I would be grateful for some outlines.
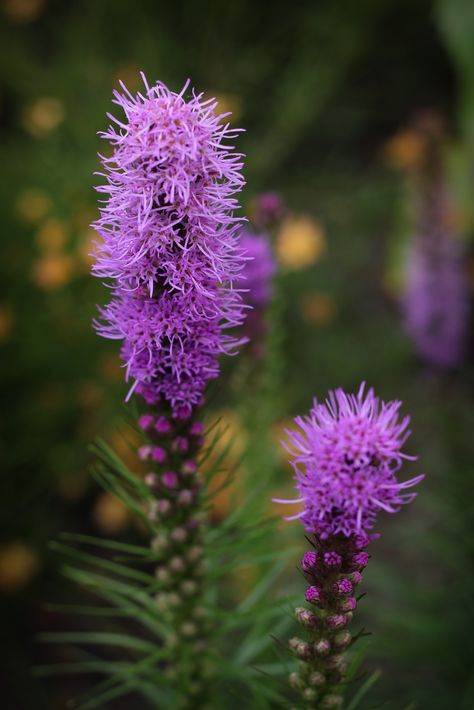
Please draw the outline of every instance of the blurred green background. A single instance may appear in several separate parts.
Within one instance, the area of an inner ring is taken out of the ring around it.
[[[90,328],[96,303],[104,298],[103,288],[88,275],[92,220],[96,217],[97,131],[105,127],[112,91],[120,78],[133,90],[140,88],[139,70],[177,90],[189,75],[195,87],[219,98],[246,130],[239,145],[247,155],[244,207],[250,213],[253,199],[261,190],[278,190],[291,213],[275,238],[281,268],[278,285],[281,344],[277,406],[272,412],[276,433],[292,415],[308,410],[312,397],[338,385],[353,389],[364,378],[386,398],[403,398],[414,422],[410,451],[420,453],[420,468],[429,474],[413,507],[385,524],[366,578],[371,600],[365,610],[367,625],[376,632],[367,663],[384,671],[367,707],[447,709],[474,707],[473,579],[473,370],[470,356],[453,373],[434,372],[417,358],[403,329],[398,305],[400,265],[394,256],[409,198],[405,168],[419,148],[414,136],[403,132],[418,112],[429,110],[442,117],[455,169],[448,173],[467,246],[472,232],[471,202],[474,147],[474,6],[467,0],[359,0],[316,0],[291,3],[152,1],[2,0],[0,14],[0,206],[2,218],[0,337],[2,395],[0,420],[1,450],[0,626],[2,633],[0,697],[5,710],[67,707],[68,682],[43,683],[31,676],[31,666],[49,659],[34,634],[57,624],[44,604],[67,594],[47,543],[62,530],[91,531],[95,534],[128,535],[128,513],[88,478],[88,445],[98,434],[110,438],[120,450],[124,388],[115,345],[99,339]],[[288,490],[289,470],[283,467],[279,487]],[[466,270],[474,273],[468,252]]]

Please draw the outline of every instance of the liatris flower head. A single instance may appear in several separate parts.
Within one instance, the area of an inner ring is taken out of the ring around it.
[[[296,488],[301,496],[295,501],[276,501],[303,503],[302,511],[288,519],[300,518],[307,530],[322,539],[341,534],[347,537],[357,535],[356,542],[360,549],[367,543],[367,531],[373,527],[379,511],[397,512],[402,504],[410,502],[416,494],[405,491],[423,479],[421,475],[404,482],[397,481],[397,475],[404,459],[416,460],[401,451],[408,435],[409,417],[399,418],[400,401],[385,403],[377,398],[371,388],[366,393],[364,383],[356,394],[347,394],[341,388],[331,393],[324,404],[315,402],[308,416],[295,418],[297,430],[287,432],[289,439],[288,449],[295,472]],[[324,564],[336,564],[336,552],[329,552]]]
[[[186,419],[202,400],[205,385],[219,373],[218,357],[221,353],[232,354],[241,341],[227,331],[242,324],[244,309],[239,291],[233,285],[245,263],[237,241],[241,220],[232,214],[238,205],[234,196],[243,185],[241,157],[228,142],[236,137],[238,130],[230,128],[216,112],[217,103],[194,93],[186,101],[187,83],[180,93],[174,93],[161,83],[150,87],[142,74],[146,92],[132,96],[122,83],[123,93],[115,92],[115,102],[126,113],[123,121],[110,116],[115,125],[101,135],[112,145],[112,156],[102,158],[107,183],[97,188],[105,197],[95,227],[101,239],[97,242],[93,274],[113,281],[113,298],[100,312],[101,319],[95,326],[102,336],[123,341],[121,355],[126,367],[126,378],[135,381],[133,386],[149,405],[168,404],[177,419]]]
[[[254,234],[248,231],[242,231],[240,239],[240,246],[247,259],[245,266],[241,273],[241,280],[240,284],[245,292],[244,299],[250,305],[257,308],[265,306],[271,298],[272,292],[272,286],[271,281],[276,271],[276,264],[269,239],[266,234]]]

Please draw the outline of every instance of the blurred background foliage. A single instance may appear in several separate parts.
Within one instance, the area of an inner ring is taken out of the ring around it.
[[[245,209],[250,214],[255,194],[270,189],[281,192],[289,211],[274,236],[279,269],[267,352],[257,385],[243,355],[214,404],[240,446],[248,449],[246,466],[257,473],[266,463],[279,469],[272,489],[287,492],[291,474],[282,457],[278,438],[293,414],[308,410],[312,397],[338,385],[353,389],[364,378],[386,398],[403,398],[414,419],[411,451],[420,453],[420,466],[428,475],[417,502],[395,520],[386,521],[365,581],[371,600],[365,607],[366,624],[376,632],[368,653],[368,666],[383,670],[367,708],[474,708],[473,592],[474,527],[472,485],[474,410],[472,352],[455,369],[441,372],[421,361],[404,331],[399,304],[403,282],[403,245],[416,228],[410,220],[412,167],[423,148],[420,136],[408,128],[421,111],[439,115],[445,126],[445,179],[455,205],[457,230],[466,247],[465,270],[472,288],[474,265],[470,253],[473,221],[474,109],[474,8],[470,0],[314,0],[265,4],[247,0],[190,2],[53,0],[2,0],[0,14],[0,205],[2,220],[0,339],[2,392],[0,422],[2,457],[0,567],[2,650],[1,706],[10,709],[64,708],[69,683],[44,684],[31,677],[31,665],[43,661],[47,652],[35,642],[35,633],[56,624],[44,602],[68,596],[47,542],[64,530],[129,537],[138,534],[126,509],[88,479],[88,443],[101,434],[126,456],[122,403],[125,390],[115,345],[99,340],[90,328],[96,303],[104,298],[102,287],[88,276],[92,221],[96,215],[97,130],[105,127],[112,91],[120,77],[132,90],[139,89],[139,69],[179,90],[189,75],[196,87],[218,97],[246,130],[239,145],[247,155]],[[214,515],[223,516],[236,499],[222,494]],[[288,588],[302,583],[290,568]]]

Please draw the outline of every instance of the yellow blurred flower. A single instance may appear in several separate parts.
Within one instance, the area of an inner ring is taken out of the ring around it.
[[[32,188],[22,192],[18,197],[16,203],[16,212],[24,222],[35,224],[42,220],[51,208],[51,202],[46,193],[39,189]]]
[[[132,516],[131,512],[123,503],[110,493],[104,492],[97,497],[92,513],[92,517],[96,526],[102,533],[111,535],[116,534],[124,530],[130,523]]]
[[[406,129],[397,133],[389,140],[384,149],[383,153],[386,161],[390,167],[401,170],[415,170],[421,167],[423,163],[425,152],[425,142],[423,134],[419,130],[411,129]]]
[[[10,307],[6,304],[0,304],[0,343],[8,341],[10,337],[13,326],[14,321],[12,311]]]
[[[97,233],[91,228],[83,230],[79,236],[78,247],[78,256],[84,266],[89,270],[94,260],[95,245],[94,243],[97,239]]]
[[[19,541],[0,545],[0,589],[7,591],[13,591],[18,589],[27,585],[36,574],[39,568],[39,559],[35,550],[28,545]]]
[[[282,441],[288,443],[289,439],[287,434],[285,433],[287,429],[294,429],[295,426],[293,418],[287,417],[274,424],[272,428],[272,441],[273,441],[280,460],[284,463],[288,463],[288,453],[283,444]]]
[[[216,520],[224,518],[228,513],[237,495],[235,479],[228,485],[219,490],[226,482],[229,470],[236,464],[245,449],[246,441],[246,435],[240,419],[237,413],[229,409],[223,409],[213,414],[211,424],[218,420],[217,426],[208,434],[205,446],[213,445],[212,451],[203,465],[203,473],[211,471],[217,464],[220,457],[225,455],[219,466],[222,470],[215,475],[210,487],[210,491],[216,491],[212,501],[211,517]]]
[[[88,479],[87,476],[82,473],[68,473],[60,476],[57,481],[57,486],[60,496],[67,501],[74,502],[83,498],[87,490]]]
[[[73,273],[73,262],[70,256],[65,254],[46,254],[38,259],[33,265],[32,270],[32,280],[38,288],[49,291],[60,288],[66,284],[71,280]]]
[[[218,115],[230,112],[232,115],[225,118],[224,122],[229,120],[234,124],[240,117],[242,113],[242,100],[240,96],[236,94],[227,93],[225,94],[217,94],[213,92],[208,92],[208,97],[214,97],[218,103],[216,110],[216,114]]]
[[[22,122],[23,126],[27,132],[36,137],[40,137],[46,135],[58,127],[64,118],[65,112],[63,104],[59,99],[50,97],[43,97],[26,106],[23,111]]]
[[[114,352],[115,353],[106,353],[101,356],[98,362],[99,371],[104,378],[111,381],[121,380],[124,376],[124,369],[121,364],[118,354]]]
[[[133,64],[119,64],[113,75],[113,79],[114,83],[118,83],[120,79],[131,92],[139,90],[143,88],[142,80],[140,74],[140,66]]]
[[[3,9],[8,18],[13,22],[20,24],[31,22],[38,18],[45,6],[45,0],[5,0]]]
[[[36,235],[36,241],[39,247],[46,252],[56,252],[61,250],[66,244],[68,237],[68,232],[65,223],[56,218],[51,217],[42,225]]]
[[[330,294],[322,292],[312,292],[304,295],[300,305],[303,318],[311,324],[321,328],[328,326],[334,319],[337,313],[337,307],[332,296]]]
[[[277,236],[276,245],[276,254],[281,265],[289,269],[300,269],[308,266],[318,261],[324,251],[325,243],[324,234],[320,224],[308,215],[286,217]]]

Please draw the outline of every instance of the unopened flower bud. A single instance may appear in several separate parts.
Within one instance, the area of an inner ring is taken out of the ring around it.
[[[154,427],[156,432],[161,435],[166,435],[171,431],[172,427],[171,423],[165,416],[160,416],[156,422]]]
[[[196,545],[189,548],[186,554],[187,559],[191,562],[195,562],[199,560],[202,556],[203,554],[203,550],[202,546]]]
[[[312,585],[307,588],[305,595],[305,600],[312,604],[317,604],[321,599],[321,592],[316,586]]]
[[[338,604],[339,611],[344,612],[350,612],[354,610],[357,606],[357,600],[353,597],[348,597],[348,598],[341,600]]]
[[[182,592],[187,596],[194,596],[197,592],[199,588],[197,583],[194,580],[188,579],[183,581],[180,587]]]
[[[366,567],[368,563],[369,559],[369,557],[368,553],[364,552],[358,552],[352,557],[352,561],[351,561],[354,566],[362,569]]]
[[[138,422],[138,426],[144,431],[149,431],[153,426],[154,421],[154,417],[152,415],[148,414],[144,414],[139,417]]]
[[[189,431],[190,435],[193,436],[201,436],[204,432],[204,425],[202,422],[198,421],[194,421],[191,425]]]
[[[180,492],[178,496],[178,504],[183,505],[183,506],[190,505],[193,501],[194,497],[194,493],[191,489],[186,489],[181,491]]]
[[[156,462],[160,464],[164,463],[167,457],[167,454],[165,449],[161,447],[157,446],[153,446],[151,452],[151,458]]]
[[[362,575],[359,571],[355,571],[351,573],[350,578],[354,586],[356,586],[361,583],[362,579]]]
[[[168,584],[171,580],[171,578],[169,570],[164,567],[160,567],[155,570],[155,575],[158,581],[163,584]]]
[[[175,489],[178,483],[178,479],[176,473],[172,471],[166,471],[161,477],[161,481],[164,486],[171,489]]]
[[[343,700],[342,696],[332,694],[328,694],[321,699],[320,703],[320,707],[324,710],[339,710],[343,705]]]
[[[332,589],[333,592],[338,595],[346,595],[351,593],[353,588],[351,581],[347,578],[343,578],[336,581],[333,586]]]
[[[351,634],[348,630],[344,630],[334,636],[333,641],[334,646],[339,650],[345,650],[350,644],[352,638]]]
[[[302,625],[308,628],[313,628],[317,626],[318,620],[317,616],[311,611],[303,607],[298,607],[295,611],[295,617],[298,622]]]
[[[177,527],[172,531],[170,535],[171,539],[175,542],[180,543],[184,542],[187,538],[188,534],[185,528],[183,527]]]
[[[316,700],[316,699],[318,695],[317,691],[313,688],[305,688],[302,694],[304,700],[310,702]]]
[[[338,670],[343,667],[345,663],[345,658],[343,654],[337,654],[332,656],[327,660],[326,665],[328,669],[333,670]]]
[[[151,540],[151,547],[154,552],[160,553],[165,551],[169,546],[169,542],[167,536],[161,533],[160,533]]]
[[[177,594],[173,592],[169,594],[168,595],[168,606],[174,608],[178,607],[181,603],[181,599],[178,594]]]
[[[348,622],[347,615],[343,614],[338,614],[334,615],[326,617],[326,622],[327,628],[332,629],[330,630],[344,628]]]
[[[321,638],[314,643],[314,650],[316,654],[320,656],[324,656],[328,655],[331,649],[331,645],[328,639]]]
[[[179,452],[184,453],[188,451],[189,447],[189,443],[187,438],[185,437],[177,436],[173,442],[172,446],[172,450],[175,452]]]
[[[157,510],[159,514],[165,515],[170,512],[171,508],[172,510],[172,505],[170,501],[166,499],[162,499],[156,502],[157,506]]]
[[[186,565],[184,560],[181,556],[176,556],[171,559],[169,563],[169,567],[173,572],[177,572],[178,573],[182,572],[186,569]]]
[[[180,630],[181,634],[186,638],[191,638],[191,637],[196,635],[197,631],[198,631],[196,625],[193,623],[188,621],[186,622],[185,622],[181,625]]]
[[[156,474],[152,472],[149,473],[144,476],[144,481],[146,485],[150,488],[156,488],[156,487],[158,483],[158,478]]]
[[[308,680],[309,684],[314,687],[321,687],[325,682],[325,678],[323,674],[318,671],[314,671],[316,672],[311,673]]]
[[[369,545],[370,541],[369,537],[364,533],[355,536],[354,544],[355,544],[356,549],[361,550],[365,549],[368,545]]]
[[[190,460],[183,462],[182,471],[183,475],[189,476],[195,474],[197,471],[197,466],[195,462],[191,460]]]
[[[317,560],[317,553],[314,551],[305,552],[301,561],[301,567],[304,572],[309,572],[316,566]]]
[[[140,460],[145,461],[152,459],[151,458],[152,447],[148,445],[145,445],[138,448],[138,455],[140,459]]]
[[[289,677],[289,680],[290,686],[296,690],[300,690],[304,685],[304,682],[301,676],[296,672],[292,672]]]
[[[326,566],[331,567],[339,567],[342,562],[342,558],[340,554],[335,551],[331,551],[324,553],[324,562]]]

